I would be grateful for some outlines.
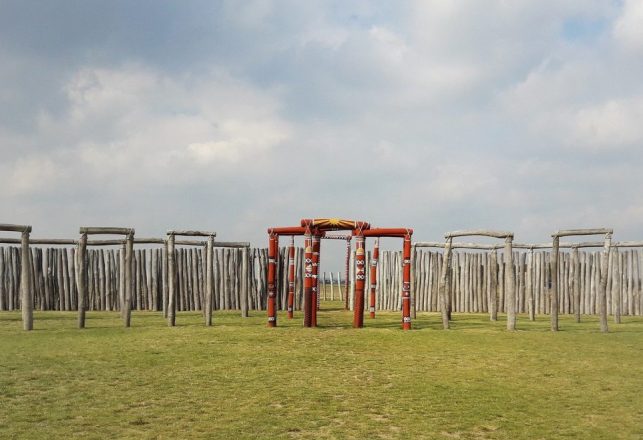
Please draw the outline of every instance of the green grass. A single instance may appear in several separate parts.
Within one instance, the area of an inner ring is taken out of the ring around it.
[[[530,323],[520,315],[518,332],[505,332],[505,321],[491,323],[485,315],[456,315],[452,330],[440,331],[438,314],[419,314],[411,333],[399,330],[399,313],[381,313],[361,330],[350,329],[351,316],[336,303],[327,304],[319,316],[320,329],[302,329],[300,315],[290,322],[280,313],[278,329],[265,328],[265,313],[255,313],[244,321],[235,313],[215,313],[215,326],[206,329],[198,313],[178,313],[176,328],[168,328],[159,313],[134,312],[132,329],[121,328],[117,313],[88,312],[87,329],[77,330],[75,313],[43,312],[35,314],[35,331],[22,332],[19,313],[0,312],[0,438],[356,438],[470,438],[474,439],[557,438],[643,438],[643,319],[626,317],[621,325],[611,324],[611,334],[599,334],[597,319],[588,316],[581,325],[564,316],[561,320],[562,332],[551,334],[547,316]]]

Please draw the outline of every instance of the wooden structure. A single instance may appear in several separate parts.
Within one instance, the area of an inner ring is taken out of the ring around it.
[[[452,309],[450,288],[451,284],[448,280],[450,272],[453,241],[454,237],[475,236],[482,236],[505,239],[505,257],[509,267],[513,267],[512,259],[513,255],[512,245],[513,239],[513,233],[511,232],[484,230],[466,230],[449,232],[445,234],[446,241],[442,267],[440,277],[439,292],[440,290],[440,304],[443,328],[448,330]],[[507,297],[509,300],[507,303],[507,330],[515,330],[516,322],[514,280],[513,273],[507,272],[505,275],[505,282],[507,286]],[[490,299],[490,311],[492,320],[497,320],[497,301],[495,297]],[[421,245],[416,243],[416,246]]]
[[[30,269],[30,234],[33,228],[28,225],[0,224],[0,231],[5,232],[17,232],[21,234],[20,244],[21,248],[20,293],[23,329],[29,331],[33,329],[33,313],[34,303],[31,283],[32,275]]]
[[[607,301],[606,294],[608,274],[609,257],[611,245],[611,240],[613,233],[612,229],[601,228],[597,229],[583,229],[561,230],[552,234],[552,245],[551,262],[552,284],[551,311],[550,314],[552,331],[558,331],[559,327],[558,316],[558,263],[559,257],[560,237],[598,235],[604,235],[604,248],[601,260],[600,271],[600,281],[598,294],[600,326],[602,332],[608,332],[607,311]]]
[[[406,330],[411,328],[410,302],[411,258],[411,243],[412,229],[398,228],[372,228],[368,222],[332,218],[319,218],[315,219],[301,219],[300,226],[290,227],[277,227],[268,229],[269,238],[268,259],[268,326],[273,327],[277,325],[276,298],[277,287],[276,280],[277,256],[279,252],[278,240],[280,235],[284,235],[293,237],[303,235],[304,241],[305,272],[304,277],[304,327],[317,327],[319,257],[321,240],[328,231],[351,231],[351,237],[355,238],[355,279],[353,327],[358,328],[363,327],[365,284],[366,280],[365,241],[366,237],[392,237],[403,238],[403,252],[404,256],[402,272],[404,280],[402,286],[402,327]],[[345,237],[348,244],[346,249],[350,250],[350,241]]]

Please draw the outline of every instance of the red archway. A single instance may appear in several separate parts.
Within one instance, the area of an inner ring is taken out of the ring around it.
[[[355,282],[353,327],[358,328],[363,327],[366,274],[366,263],[365,238],[394,237],[403,239],[403,263],[402,312],[402,329],[411,330],[410,296],[411,238],[414,230],[407,228],[372,228],[368,222],[331,218],[319,218],[317,219],[302,219],[299,226],[269,228],[268,267],[268,326],[273,327],[277,326],[276,295],[276,259],[279,247],[278,242],[281,235],[292,237],[289,255],[294,254],[294,237],[304,235],[304,257],[305,261],[304,290],[304,327],[315,327],[317,323],[317,283],[320,243],[327,231],[349,230],[356,243],[355,272]],[[374,318],[375,300],[375,273],[372,267],[371,276],[369,310]],[[289,272],[288,316],[292,317],[291,291],[294,300],[294,266]],[[376,244],[374,256],[378,254],[379,249]]]

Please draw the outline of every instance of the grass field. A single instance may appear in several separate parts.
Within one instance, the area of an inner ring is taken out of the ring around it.
[[[600,334],[594,317],[577,326],[568,316],[561,319],[562,332],[551,334],[547,316],[532,323],[519,316],[519,332],[506,333],[504,320],[492,324],[484,315],[456,315],[452,331],[440,331],[437,314],[419,314],[411,333],[399,330],[399,313],[381,313],[362,330],[350,329],[351,315],[340,309],[340,303],[325,303],[319,317],[320,329],[301,329],[301,316],[289,322],[281,313],[278,329],[265,328],[265,313],[255,313],[244,321],[235,313],[215,313],[215,327],[204,327],[199,313],[179,313],[176,328],[168,328],[159,313],[134,312],[132,329],[121,328],[117,313],[88,313],[87,330],[76,330],[75,313],[36,312],[34,332],[22,332],[19,313],[0,312],[0,438],[356,438],[461,438],[466,439],[643,438],[643,319],[626,317],[622,325],[611,324],[612,334]]]

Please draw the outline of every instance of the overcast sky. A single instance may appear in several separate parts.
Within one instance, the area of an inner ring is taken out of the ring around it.
[[[35,237],[75,237],[81,225],[135,226],[138,236],[159,236],[172,227],[217,230],[219,240],[246,240],[265,247],[267,226],[296,225],[303,217],[340,217],[362,219],[383,227],[413,227],[415,240],[441,240],[448,230],[479,227],[514,230],[517,241],[547,241],[554,229],[613,226],[616,240],[643,238],[643,1],[374,1],[54,1],[0,1],[0,222],[33,224]]]

